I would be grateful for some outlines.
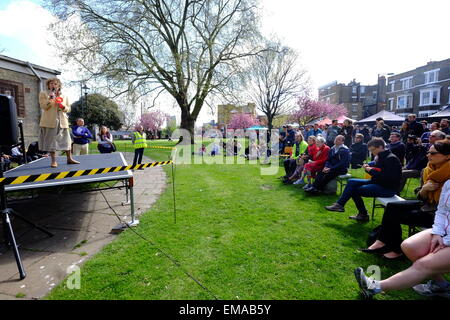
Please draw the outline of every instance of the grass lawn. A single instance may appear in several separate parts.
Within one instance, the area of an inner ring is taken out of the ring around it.
[[[409,261],[387,262],[378,257],[359,252],[357,248],[364,247],[368,232],[381,222],[382,210],[377,209],[375,222],[360,224],[349,220],[348,216],[356,212],[352,200],[347,204],[345,213],[328,212],[323,207],[334,202],[337,196],[306,196],[302,190],[293,185],[285,186],[276,178],[283,174],[282,169],[275,176],[261,176],[259,165],[202,165],[176,165],[176,188],[177,224],[174,223],[171,179],[168,179],[169,186],[151,210],[140,217],[140,225],[134,229],[149,238],[154,245],[139,238],[130,230],[125,231],[81,268],[81,290],[68,290],[63,282],[48,295],[46,299],[215,299],[360,299],[353,273],[354,267],[376,265],[381,268],[381,277],[385,278],[409,266]],[[421,299],[411,289],[377,296],[377,299]],[[156,161],[167,160],[171,150],[147,149],[144,153]],[[164,141],[151,141],[150,145],[174,145]],[[125,151],[125,142],[117,142],[118,149]],[[353,170],[352,174],[361,178],[362,170]],[[186,272],[197,279],[204,288],[187,276]],[[167,258],[160,249],[175,259],[177,264]],[[165,167],[167,174],[171,177],[171,167]],[[371,209],[371,200],[367,199],[367,207]]]

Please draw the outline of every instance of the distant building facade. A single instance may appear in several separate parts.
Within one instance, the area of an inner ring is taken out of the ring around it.
[[[379,84],[375,85],[363,85],[355,80],[347,84],[339,83],[336,81],[330,83],[319,87],[319,101],[322,101],[333,104],[341,104],[345,106],[348,111],[347,117],[357,120],[373,115],[378,110],[385,100],[385,85],[382,84],[387,80],[383,77],[379,77]],[[381,96],[378,98],[378,91],[380,91]]]
[[[32,142],[38,140],[40,115],[39,98],[39,92],[44,89],[46,80],[61,74],[59,71],[54,70],[2,55],[0,55],[0,94],[5,94],[14,97],[17,108],[17,113],[18,119],[23,121],[24,134],[26,148]]]
[[[225,128],[225,126],[229,124],[232,118],[233,114],[235,114],[244,113],[253,115],[255,117],[257,116],[256,111],[256,104],[252,103],[248,103],[247,105],[240,106],[230,105],[232,104],[222,105],[218,105],[218,112],[217,125],[219,129],[221,129]]]
[[[387,105],[386,109],[400,116],[406,116],[411,113],[417,114],[419,118],[425,118],[443,109],[450,104],[450,59],[439,61],[432,61],[423,66],[417,68],[388,78],[387,89]]]

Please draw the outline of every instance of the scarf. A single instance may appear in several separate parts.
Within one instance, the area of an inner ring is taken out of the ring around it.
[[[447,161],[439,167],[434,165],[430,164],[424,169],[423,176],[423,182],[424,184],[430,181],[434,182],[439,184],[439,188],[437,190],[427,193],[427,198],[428,202],[438,204],[442,188],[445,182],[450,179],[450,162]]]

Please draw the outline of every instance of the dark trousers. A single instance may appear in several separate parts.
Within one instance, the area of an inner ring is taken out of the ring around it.
[[[345,174],[345,171],[344,173],[334,170],[330,170],[328,173],[320,172],[317,175],[313,184],[313,188],[314,187],[318,190],[323,190],[324,187],[331,181],[340,175]]]
[[[137,164],[141,164],[142,163],[142,159],[144,151],[144,148],[137,148],[139,149],[135,149],[134,159],[133,162],[133,166]]]
[[[293,174],[295,170],[297,165],[296,164],[296,160],[294,159],[286,159],[288,160],[284,160],[284,166],[286,174],[289,177]]]
[[[371,183],[371,180],[367,179],[349,179],[343,192],[339,199],[337,201],[338,204],[345,206],[346,202],[352,198],[360,214],[367,215],[367,211],[364,204],[362,197],[391,197],[395,195],[396,191],[387,189],[377,184]]]
[[[421,203],[415,199],[410,201],[403,201],[388,203],[385,210],[382,221],[382,227],[379,234],[378,239],[387,245],[393,251],[401,253],[402,233],[401,225],[411,225],[420,227],[431,228],[434,222],[434,215],[429,212],[424,212],[420,211]]]

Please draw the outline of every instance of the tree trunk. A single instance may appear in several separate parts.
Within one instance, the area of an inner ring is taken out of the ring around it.
[[[183,129],[188,130],[190,134],[191,138],[190,144],[194,144],[194,136],[195,120],[189,112],[182,109],[181,121],[180,128]],[[188,143],[187,141],[184,143]]]

